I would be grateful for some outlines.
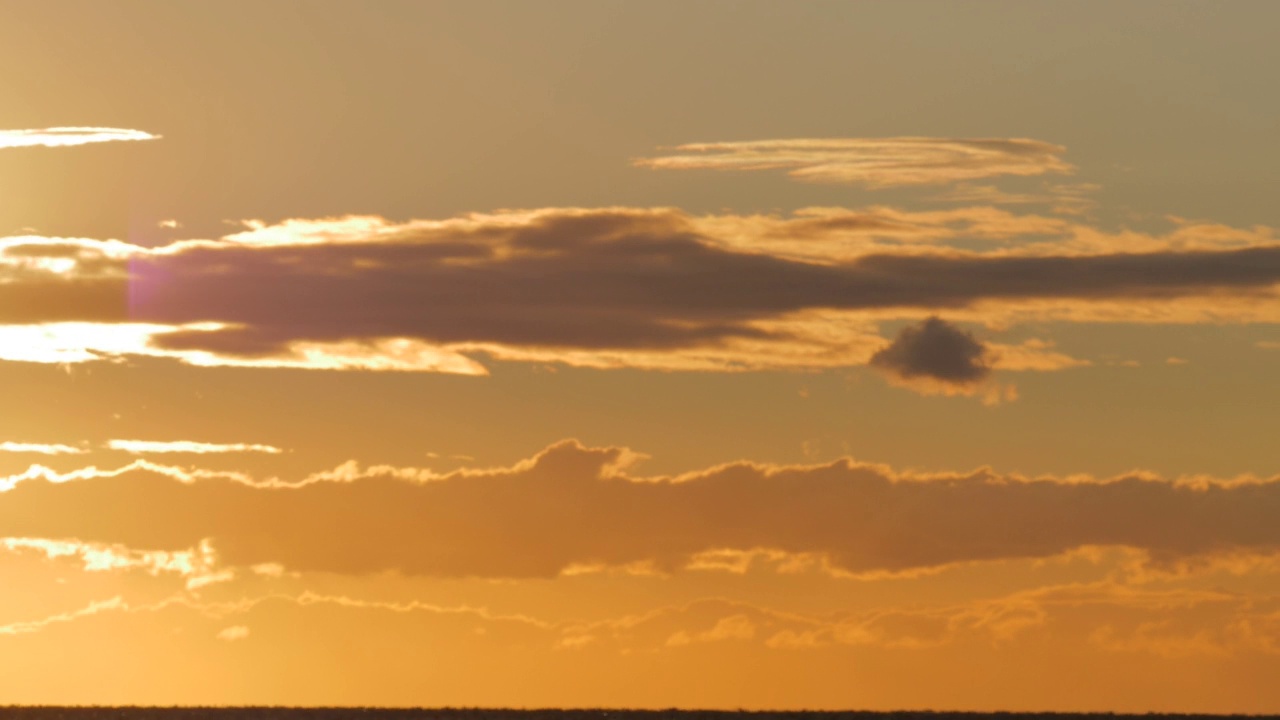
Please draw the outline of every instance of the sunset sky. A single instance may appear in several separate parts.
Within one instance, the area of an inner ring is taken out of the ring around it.
[[[0,0],[0,704],[252,704],[1280,712],[1280,43],[1280,2],[869,2],[813,0]]]

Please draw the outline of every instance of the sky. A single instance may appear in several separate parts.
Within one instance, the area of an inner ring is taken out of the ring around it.
[[[1280,712],[1280,291],[1277,3],[726,0],[378,0],[0,0],[0,678],[0,703]]]

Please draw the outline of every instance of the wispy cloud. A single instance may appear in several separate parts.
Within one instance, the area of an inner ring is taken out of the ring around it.
[[[978,205],[1030,204],[1050,206],[1054,212],[1065,214],[1082,214],[1098,204],[1091,195],[1099,190],[1101,186],[1086,183],[1068,184],[1048,184],[1041,192],[1009,192],[992,185],[979,185],[967,183],[962,183],[937,195],[933,199],[947,202],[964,203]]]
[[[159,139],[160,136],[139,130],[97,127],[51,127],[40,129],[0,130],[0,148],[41,147],[64,147],[109,142],[129,142]]]
[[[85,572],[100,572],[124,570],[139,570],[155,575],[170,573],[183,576],[190,590],[220,581],[229,580],[233,575],[228,571],[215,571],[216,555],[206,542],[187,550],[173,551],[136,550],[120,544],[87,543],[76,540],[57,540],[42,538],[7,537],[0,540],[0,545],[11,551],[36,551],[51,559],[72,558],[79,560]]]
[[[0,443],[0,452],[41,454],[46,455],[81,454],[87,451],[82,448],[61,444],[25,443],[6,441]]]
[[[272,445],[235,443],[227,444],[187,441],[153,441],[113,439],[106,444],[109,449],[122,451],[132,454],[167,454],[171,453],[192,454],[231,453],[254,453],[281,454],[283,450]]]
[[[238,625],[225,628],[216,635],[217,639],[227,641],[231,641],[242,640],[250,636],[250,629],[246,626]]]
[[[809,182],[855,184],[876,188],[910,185],[940,184],[1006,175],[1025,176],[1073,172],[1074,166],[1061,159],[1065,147],[1032,139],[1012,138],[968,138],[891,137],[885,138],[784,139],[737,142],[690,143],[671,148],[669,154],[634,160],[636,166],[659,169],[708,169],[730,171],[786,170],[793,179]]]

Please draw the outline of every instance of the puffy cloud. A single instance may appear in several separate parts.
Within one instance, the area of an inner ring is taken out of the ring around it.
[[[914,137],[794,139],[735,142],[691,143],[670,148],[672,153],[633,161],[640,167],[663,169],[705,169],[744,171],[784,169],[793,179],[810,182],[856,184],[873,188],[945,183],[1006,175],[1023,176],[1073,172],[1075,167],[1061,159],[1065,147],[1031,139],[980,138],[975,139]]]
[[[161,137],[141,130],[97,127],[52,127],[40,129],[0,130],[0,148],[39,147],[57,147],[76,146],[95,143],[152,140]]]
[[[832,572],[849,574],[902,573],[966,562],[1051,557],[1087,545],[1132,547],[1160,564],[1230,552],[1273,552],[1280,548],[1280,480],[1169,482],[1136,474],[1107,481],[1073,478],[1028,480],[981,470],[966,474],[917,475],[846,460],[823,466],[765,466],[743,463],[713,468],[673,478],[636,478],[625,472],[634,455],[620,448],[587,448],[566,441],[508,469],[443,473],[380,470],[319,475],[294,484],[213,473],[198,475],[146,463],[110,473],[89,470],[63,476],[44,471],[1,482],[0,538],[73,538],[82,543],[171,552],[187,550],[207,539],[222,569],[276,564],[290,571],[359,574],[387,571],[433,576],[552,577],[576,567],[646,567],[668,573],[717,561],[715,551],[774,551],[817,558]]]
[[[872,356],[869,364],[905,384],[924,382],[943,385],[966,391],[984,381],[992,371],[987,357],[989,349],[971,334],[936,317],[929,317],[917,325],[904,327],[892,343]]]

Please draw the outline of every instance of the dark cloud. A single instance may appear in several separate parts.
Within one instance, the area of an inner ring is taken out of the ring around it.
[[[0,495],[0,537],[71,539],[148,550],[186,550],[209,538],[224,563],[237,567],[276,562],[292,570],[359,574],[386,571],[435,576],[551,577],[574,565],[651,563],[673,572],[703,553],[762,548],[823,556],[833,567],[853,572],[908,571],[970,561],[1048,557],[1086,546],[1134,547],[1163,562],[1234,551],[1275,552],[1280,546],[1280,481],[1190,486],[1131,475],[1111,482],[1042,480],[1028,481],[984,471],[921,477],[843,461],[820,467],[763,467],[745,463],[715,468],[674,479],[632,479],[616,471],[629,454],[619,449],[590,449],[566,441],[511,469],[407,479],[385,474],[347,476],[290,487],[261,487],[230,479],[192,478],[188,481],[140,467],[115,475],[59,482],[28,478]]]
[[[476,219],[465,224],[383,226],[360,237],[303,244],[196,243],[134,254],[131,259],[97,258],[68,273],[53,273],[15,264],[50,251],[10,248],[11,264],[0,266],[0,323],[76,320],[182,323],[214,321],[244,326],[221,333],[203,332],[165,336],[170,346],[250,355],[272,352],[293,341],[331,342],[384,337],[410,337],[434,343],[490,343],[539,348],[679,350],[744,339],[789,342],[786,326],[763,330],[758,323],[803,311],[894,309],[931,310],[966,308],[983,301],[1104,300],[1148,304],[1175,298],[1206,296],[1270,297],[1280,279],[1280,246],[1214,251],[1072,256],[986,256],[954,254],[876,254],[842,262],[815,263],[729,249],[729,244],[704,235],[679,211],[603,210],[553,211]]]
[[[903,380],[909,381],[921,378],[961,386],[972,386],[986,379],[991,369],[986,358],[988,349],[972,335],[936,317],[930,317],[916,325],[904,327],[890,345],[876,353],[870,360],[871,365]]]

